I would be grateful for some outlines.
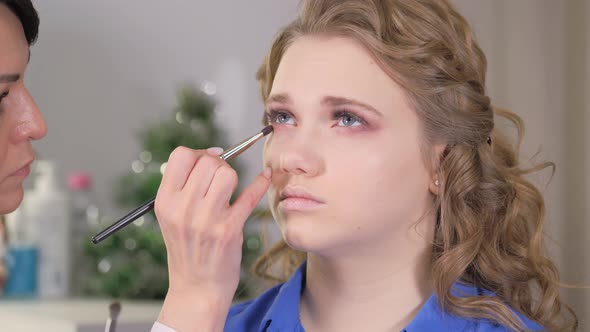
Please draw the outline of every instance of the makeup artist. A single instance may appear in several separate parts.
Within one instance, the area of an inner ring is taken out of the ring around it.
[[[32,141],[40,139],[46,135],[47,127],[43,117],[24,83],[24,77],[30,57],[29,47],[37,39],[39,20],[36,12],[29,0],[0,0],[0,214],[6,214],[16,209],[23,198],[23,189],[22,182],[30,174],[30,166],[34,158]]]
[[[179,308],[195,313],[192,317],[198,317],[199,312],[208,312],[209,308],[199,308],[192,304],[194,298],[225,292],[218,300],[229,299],[223,303],[216,303],[215,307],[229,307],[239,276],[239,262],[241,258],[241,232],[231,232],[235,225],[243,223],[269,187],[270,168],[261,172],[230,207],[228,202],[237,184],[237,174],[227,163],[218,157],[222,152],[222,148],[211,148],[207,150],[193,150],[181,147],[171,154],[165,174],[156,199],[156,209],[168,248],[169,290],[161,316],[162,321],[174,320],[187,314]],[[18,207],[23,197],[23,181],[29,175],[34,156],[32,141],[42,139],[47,133],[46,122],[24,83],[24,77],[30,57],[30,47],[37,38],[39,25],[38,15],[30,0],[0,0],[0,215],[10,213]],[[193,219],[208,220],[208,224],[184,224],[176,221]],[[180,216],[172,215],[172,211],[185,211],[187,215]],[[184,207],[194,204],[194,209],[188,210]],[[234,289],[227,288],[235,281]],[[203,211],[207,211],[208,215],[198,215]],[[193,254],[198,247],[200,255]]]

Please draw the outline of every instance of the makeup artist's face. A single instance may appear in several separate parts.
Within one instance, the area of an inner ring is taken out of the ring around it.
[[[274,131],[264,145],[264,164],[273,167],[272,184],[268,194],[271,209],[287,243],[300,250],[328,254],[394,241],[404,235],[433,203],[429,187],[433,179],[425,165],[419,145],[421,133],[417,117],[406,101],[403,90],[376,64],[364,48],[352,40],[344,38],[312,37],[300,37],[287,49],[277,71],[267,105]]]
[[[21,23],[13,13],[4,6],[0,4],[0,214],[4,214],[16,209],[22,200],[23,192],[22,182],[29,173],[29,166],[34,157],[31,140],[40,139],[46,134],[46,125],[36,105],[24,84],[23,80],[29,57],[29,49]]]

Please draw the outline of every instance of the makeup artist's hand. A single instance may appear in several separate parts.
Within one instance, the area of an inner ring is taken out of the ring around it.
[[[176,149],[170,156],[155,202],[155,210],[163,235],[167,249],[169,280],[169,288],[159,321],[179,331],[221,331],[239,281],[244,222],[268,189],[270,182],[270,170],[266,170],[255,178],[252,182],[230,206],[229,201],[238,183],[237,173],[226,163],[218,157],[222,152],[220,148],[213,148],[206,150],[193,150],[181,147]]]

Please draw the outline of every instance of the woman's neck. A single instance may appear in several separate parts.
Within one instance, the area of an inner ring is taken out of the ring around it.
[[[406,233],[405,236],[387,241],[372,255],[368,254],[335,256],[327,257],[308,253],[306,283],[300,305],[302,323],[307,331],[399,331],[411,321],[425,301],[430,297],[432,291],[429,280],[431,263],[432,241],[432,234],[425,234],[408,237]],[[372,248],[377,244],[371,243]]]

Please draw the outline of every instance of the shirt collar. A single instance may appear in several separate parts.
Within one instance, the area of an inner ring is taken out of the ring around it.
[[[414,318],[402,332],[415,332],[430,331],[436,328],[445,331],[464,331],[476,322],[466,317],[459,317],[443,311],[439,304],[438,299],[434,293],[433,293],[421,308]],[[480,291],[477,287],[456,282],[452,287],[451,293],[456,296],[460,297],[475,296],[479,295]]]
[[[303,331],[299,317],[299,304],[306,273],[306,262],[304,262],[294,273],[287,282],[281,286],[276,297],[261,322],[259,331],[263,332],[268,325],[272,326],[272,330],[284,331],[283,330],[294,331],[298,330]]]
[[[304,331],[300,321],[299,313],[299,305],[300,299],[304,285],[306,273],[306,262],[304,262],[294,273],[289,280],[282,285],[277,295],[262,320],[259,329],[261,332],[266,331],[267,326],[272,328],[267,331]],[[420,309],[416,316],[402,331],[405,332],[417,332],[430,331],[444,326],[444,331],[463,331],[474,324],[474,321],[464,317],[460,317],[445,313],[439,305],[436,295],[433,293]],[[451,291],[453,295],[461,297],[480,295],[481,290],[474,286],[464,284],[457,282],[453,286]]]

